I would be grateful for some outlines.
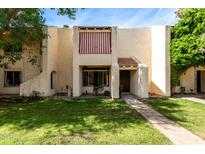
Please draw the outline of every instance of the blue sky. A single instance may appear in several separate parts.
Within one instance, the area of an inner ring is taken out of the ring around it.
[[[132,9],[117,9],[115,8],[111,9],[105,8],[107,9],[102,9],[96,8],[98,9],[83,9],[78,11],[77,13],[76,20],[71,20],[66,17],[62,16],[57,16],[55,11],[48,9],[46,9],[45,14],[46,19],[46,24],[50,26],[56,26],[61,27],[66,24],[70,26],[70,27],[75,26],[81,25],[82,26],[117,26],[122,28],[139,27],[144,27],[154,25],[172,25],[177,22],[178,18],[177,20],[175,13],[176,9],[168,9],[162,8],[164,9],[156,8],[150,8],[142,9],[144,8]]]

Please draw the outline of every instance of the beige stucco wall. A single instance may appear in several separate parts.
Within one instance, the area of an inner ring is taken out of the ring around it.
[[[82,66],[110,66],[110,87],[108,88],[111,92],[113,98],[119,98],[119,67],[117,61],[118,57],[135,57],[147,67],[142,67],[141,70],[131,74],[131,92],[138,94],[147,93],[148,95],[147,89],[151,92],[158,92],[153,86],[153,81],[157,80],[156,85],[167,94],[169,94],[169,74],[169,68],[168,49],[167,45],[169,41],[167,28],[163,26],[155,28],[145,28],[123,29],[117,29],[117,27],[112,27],[112,54],[102,55],[83,55],[78,53],[78,33],[73,32],[78,30],[76,26],[74,29],[65,28],[49,27],[48,30],[49,38],[43,41],[46,47],[43,53],[42,59],[43,63],[42,68],[42,72],[39,76],[35,71],[33,67],[29,65],[24,65],[19,68],[23,67],[28,71],[25,75],[22,86],[22,92],[27,95],[31,94],[33,90],[41,91],[43,95],[51,95],[60,92],[67,92],[67,87],[73,88],[73,96],[79,96],[86,89],[82,87]],[[54,84],[54,89],[50,89],[50,75],[52,71],[55,71]],[[134,81],[133,79],[140,80],[139,75],[144,71],[143,82]],[[140,92],[138,83],[142,83]],[[157,79],[159,74],[162,74],[161,78]],[[20,67],[14,66],[16,70]],[[18,87],[16,93],[20,92]],[[156,53],[153,56],[152,52]],[[34,88],[27,88],[32,87]]]
[[[119,98],[120,79],[119,74],[118,57],[119,57],[118,52],[118,34],[117,27],[112,27],[112,33],[111,38],[112,38],[111,42],[112,54],[111,53],[112,57],[111,74],[111,96],[113,99],[118,98]]]
[[[151,28],[137,28],[121,29],[119,28],[117,32],[118,32],[117,39],[117,47],[118,57],[135,57],[140,61],[145,64],[150,68],[151,66]],[[149,85],[151,85],[151,69],[149,69]]]
[[[42,96],[49,96],[55,94],[57,90],[55,89],[51,89],[51,72],[53,71],[57,72],[58,50],[58,31],[57,27],[50,27],[48,29],[47,28],[48,38],[44,40],[43,41],[43,46],[45,46],[44,50],[43,48],[42,59],[42,71],[39,75],[32,78],[31,79],[24,82],[20,85],[20,95],[28,96],[33,94],[33,91],[37,91],[41,93],[39,94]],[[54,81],[54,85],[58,85],[55,83],[58,81]],[[56,79],[56,77],[53,78]]]
[[[138,91],[138,81],[137,83],[138,79],[138,70],[131,70],[130,73],[130,92],[135,95],[137,95]]]
[[[178,93],[180,93],[180,86],[181,86],[185,87],[185,91],[186,93],[190,93],[192,89],[195,94],[197,91],[197,70],[201,71],[201,92],[205,92],[205,67],[198,67],[196,68],[192,67],[188,69],[180,76],[180,84],[179,88],[175,88],[173,92]]]
[[[170,34],[169,27],[165,26],[152,26],[154,27],[146,28],[123,29],[118,29],[117,42],[117,47],[118,57],[134,57],[138,59],[139,61],[148,66],[148,91],[152,93],[156,93],[157,94],[170,96],[170,71],[169,52],[169,48]]]
[[[130,73],[130,92],[138,97],[143,98],[148,98],[149,95],[148,94],[149,87],[148,86],[148,66],[144,64],[140,63],[138,63],[138,67],[137,70],[131,70]]]
[[[50,85],[51,77],[51,72],[54,71],[57,73],[57,65],[59,60],[58,57],[58,41],[59,43],[58,34],[58,28],[56,27],[49,27],[48,30],[48,35],[51,37],[48,37],[47,46],[47,62],[46,79],[46,87],[47,85],[46,95],[51,95],[55,94],[57,90],[55,86],[52,90],[51,87],[51,83]],[[57,81],[54,80],[54,85],[57,85]]]
[[[80,66],[84,66],[86,65],[90,66],[94,65],[96,66],[107,65],[111,65],[112,63],[112,58],[111,54],[101,54],[99,57],[99,54],[79,54],[78,59],[77,58],[78,62],[78,63]]]
[[[20,90],[20,88],[19,86],[13,87],[4,87],[4,71],[21,71],[21,80],[22,82],[26,81],[39,74],[41,69],[41,59],[40,48],[40,44],[38,43],[34,43],[28,46],[24,45],[23,44],[23,49],[22,53],[23,59],[22,59],[13,65],[12,64],[8,66],[8,69],[6,69],[0,68],[0,94],[19,94]],[[39,58],[37,58],[37,63],[34,65],[33,65],[29,62],[28,61],[28,57],[31,56],[29,52],[30,52]],[[2,50],[1,49],[0,54],[4,54],[4,51]]]
[[[86,91],[91,92],[92,88],[88,87],[83,87],[82,84],[82,67],[85,66],[95,66],[101,67],[103,66],[110,67],[110,78],[111,82],[110,83],[110,87],[106,88],[106,89],[111,91],[111,94],[112,98],[119,98],[119,69],[117,61],[117,35],[117,29],[116,27],[112,27],[112,53],[110,54],[79,54],[78,50],[79,46],[79,31],[78,27],[74,27],[73,40],[73,79],[75,79],[75,82],[73,82],[73,96],[79,96],[84,92]]]
[[[186,72],[185,72],[181,75],[180,80],[180,86],[186,87],[185,88],[186,92],[191,92],[191,89],[195,90],[193,91],[196,92],[196,79],[195,81],[196,77],[196,73],[195,73],[196,71],[194,67],[189,68]]]
[[[171,95],[170,76],[170,59],[169,52],[170,32],[170,28],[166,26],[152,26],[152,33],[151,38],[152,36],[152,42],[151,47],[152,45],[151,56],[151,66],[148,68],[151,69],[151,92],[156,94],[161,95],[169,96]]]
[[[78,42],[79,38],[78,27],[74,27],[73,30],[73,80],[75,80],[75,82],[73,82],[73,96],[76,97],[81,95],[81,84],[80,79],[81,81],[81,74],[80,76],[81,70],[79,64],[78,65],[79,57],[78,51],[79,49],[79,40]]]
[[[73,44],[72,45],[73,37],[73,30],[68,28],[59,28],[58,31],[58,41],[57,66],[57,91],[58,93],[67,92],[67,87],[71,88],[72,86],[73,81],[72,74],[73,68],[72,70],[73,64],[72,66],[73,60],[72,54]]]
[[[137,95],[138,96],[142,98],[148,98],[149,96],[148,91],[149,93],[148,80],[149,82],[148,77],[148,70],[149,70],[147,65],[143,64],[139,64],[138,69],[138,81],[137,79],[138,84],[136,85],[138,85],[137,90],[138,90]]]

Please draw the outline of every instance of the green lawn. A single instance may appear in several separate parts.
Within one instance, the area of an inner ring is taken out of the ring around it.
[[[20,103],[5,105],[0,105],[0,144],[172,144],[167,138],[154,128],[141,116],[134,110],[129,108],[125,102],[121,101],[113,101],[109,99],[76,99],[69,101],[64,101],[60,100],[56,101],[38,101],[30,103]]]
[[[154,109],[163,114],[163,115],[176,122],[185,128],[191,131],[197,135],[205,139],[205,105],[190,101],[186,100],[178,99],[150,99],[152,100],[144,101],[153,107]]]

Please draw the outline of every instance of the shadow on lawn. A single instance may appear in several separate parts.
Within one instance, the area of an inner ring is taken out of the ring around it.
[[[94,133],[102,131],[113,132],[119,131],[120,128],[132,127],[134,123],[139,125],[147,123],[134,109],[130,109],[127,104],[121,101],[114,101],[103,99],[99,99],[95,100],[91,99],[77,99],[69,101],[39,101],[27,104],[12,104],[6,107],[0,109],[0,127],[11,124],[14,126],[10,128],[16,130],[21,130],[23,129],[31,131],[45,126],[49,130],[47,133],[48,136],[52,134],[52,130],[59,129],[63,128],[67,130],[71,136],[85,134],[90,132]]]
[[[144,102],[147,103],[149,105],[150,105],[157,111],[161,113],[168,118],[174,121],[185,122],[187,122],[186,117],[181,114],[179,115],[181,116],[177,116],[178,114],[176,113],[180,112],[182,113],[185,111],[181,108],[185,105],[177,103],[176,103],[172,100],[165,98],[163,99],[150,99]]]

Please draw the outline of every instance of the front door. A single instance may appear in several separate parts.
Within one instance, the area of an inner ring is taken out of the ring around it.
[[[130,71],[128,70],[121,70],[120,73],[120,87],[122,92],[130,92]]]
[[[201,91],[201,71],[197,71],[197,93],[200,93]]]

